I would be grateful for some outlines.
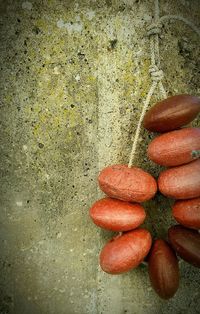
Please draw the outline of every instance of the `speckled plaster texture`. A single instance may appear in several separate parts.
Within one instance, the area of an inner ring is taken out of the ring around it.
[[[115,0],[92,1],[52,0],[24,1],[0,0],[1,52],[0,145],[1,149],[0,160],[1,179],[0,190],[0,241],[1,245],[0,264],[1,269],[0,288],[0,313],[25,314],[156,314],[161,313],[192,314],[200,312],[200,271],[184,262],[180,263],[181,273],[180,288],[174,298],[169,301],[160,300],[150,286],[146,267],[142,265],[125,275],[113,276],[101,272],[98,265],[98,255],[101,248],[113,233],[100,230],[92,224],[88,216],[88,209],[92,203],[103,195],[98,188],[96,178],[101,168],[112,163],[128,163],[132,140],[145,97],[151,84],[148,71],[150,63],[149,56],[149,40],[146,34],[146,28],[153,16],[153,1]],[[165,74],[163,82],[168,94],[186,93],[200,95],[199,74],[199,37],[179,21],[164,24],[160,38],[161,66]],[[145,204],[148,216],[145,225],[155,237],[165,237],[170,224],[174,223],[170,214],[170,201],[158,194],[155,199]],[[180,14],[198,25],[200,16],[199,1],[170,0],[166,1],[160,0],[161,14]],[[142,129],[134,164],[147,170],[157,177],[160,169],[146,158],[146,148],[153,135]],[[160,98],[157,90],[151,105]],[[200,125],[197,118],[192,125]]]

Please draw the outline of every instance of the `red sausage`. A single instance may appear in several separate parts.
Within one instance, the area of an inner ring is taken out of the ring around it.
[[[191,264],[196,267],[200,267],[200,234],[195,230],[188,229],[182,226],[178,225],[172,227],[168,230],[168,234],[169,240],[172,246],[179,256],[187,262]]]
[[[129,231],[120,236],[114,238],[105,245],[100,254],[100,265],[103,271],[112,274],[118,274],[129,271],[133,268],[137,267],[143,260],[148,253],[151,247],[152,241],[150,233],[144,229],[137,229],[132,231]]]
[[[188,199],[200,197],[200,158],[188,164],[168,169],[160,173],[158,180],[158,186],[161,193],[168,197],[179,199]]]
[[[157,137],[149,144],[148,151],[148,157],[153,161],[158,164],[165,166],[176,166],[188,163],[194,160],[194,157],[192,153],[195,150],[200,150],[200,128],[186,128],[174,131],[163,134]]]
[[[98,179],[101,190],[109,196],[115,198],[125,201],[132,202],[143,202],[153,198],[157,190],[157,184],[154,178],[148,173],[137,167],[130,168],[126,165],[113,165],[103,169],[100,173]]]
[[[95,224],[100,227],[106,229],[114,231],[127,231],[136,228],[144,222],[146,215],[144,208],[140,204],[134,203],[130,203],[115,199],[109,198],[105,198],[100,200],[99,200],[91,207],[90,212],[90,216]]]
[[[176,256],[174,252],[171,248],[167,243],[167,242],[160,239],[155,241],[155,242],[149,256],[148,261],[148,268],[150,280],[152,285],[154,289],[160,297],[164,299],[168,299],[174,296],[174,295],[178,289],[179,285],[179,270],[178,261]]]
[[[200,98],[185,94],[181,95],[178,95],[170,97],[159,102],[152,107],[146,114],[144,118],[143,124],[146,129],[155,132],[165,132],[177,129],[189,123],[195,119],[197,115],[200,111]]]
[[[172,208],[172,213],[177,222],[181,223],[180,224],[189,228],[196,229],[200,229],[200,198],[194,198],[194,199],[178,201],[175,202]]]

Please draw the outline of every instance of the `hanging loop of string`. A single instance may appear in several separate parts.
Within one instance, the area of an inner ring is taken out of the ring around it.
[[[149,69],[149,72],[151,76],[152,81],[154,81],[158,82],[162,80],[164,76],[164,75],[163,71],[159,69],[155,64],[153,67],[152,65]]]
[[[160,22],[154,22],[148,26],[147,29],[147,36],[155,35],[158,34],[158,36],[161,32],[161,30],[162,24]]]
[[[185,18],[181,16],[177,15],[165,15],[160,18],[160,23],[162,24],[167,20],[176,20],[180,21],[184,23],[188,26],[199,36],[200,36],[200,29],[199,29],[191,22]]]
[[[164,77],[164,73],[160,68],[160,61],[159,40],[159,36],[161,33],[161,29],[164,21],[172,19],[182,21],[192,29],[200,37],[200,31],[193,23],[189,21],[185,18],[177,15],[166,15],[159,18],[159,0],[155,0],[154,5],[155,15],[154,21],[148,26],[147,31],[147,35],[150,40],[150,46],[151,64],[149,68],[150,78],[151,76],[152,83],[144,103],[140,118],[136,129],[135,136],[133,141],[131,153],[130,155],[128,167],[132,167],[133,162],[136,151],[137,145],[139,139],[142,122],[144,118],[145,114],[155,90],[158,85],[158,87],[161,95],[164,99],[168,97],[164,87],[162,81]]]
[[[151,64],[149,70],[150,75],[152,82],[152,84],[150,88],[144,103],[140,118],[138,123],[137,126],[131,152],[128,166],[129,168],[132,166],[134,158],[136,151],[137,145],[139,138],[142,122],[144,118],[145,114],[155,90],[158,84],[162,91],[161,92],[165,94],[164,87],[161,82],[163,78],[164,74],[162,70],[159,69],[160,62],[159,47],[159,35],[161,31],[161,26],[159,22],[159,4],[158,0],[155,0],[155,15],[154,22],[150,25],[149,26],[147,30],[147,34],[150,38],[150,44]]]

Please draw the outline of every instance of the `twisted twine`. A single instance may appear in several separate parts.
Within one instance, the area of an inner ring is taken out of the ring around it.
[[[129,168],[132,167],[133,161],[135,156],[136,150],[141,128],[142,122],[144,118],[145,114],[155,90],[158,85],[158,87],[161,95],[164,99],[168,97],[164,87],[162,81],[164,77],[164,73],[160,68],[160,62],[159,39],[159,35],[161,34],[161,30],[163,23],[167,20],[178,20],[183,22],[187,25],[200,37],[200,31],[193,23],[189,21],[185,18],[177,15],[165,15],[160,18],[159,5],[159,0],[154,0],[154,6],[155,14],[154,21],[148,26],[147,31],[147,35],[150,41],[150,50],[151,64],[149,68],[149,71],[152,82],[149,91],[145,100],[138,124],[136,130],[134,138],[131,152],[128,165]]]

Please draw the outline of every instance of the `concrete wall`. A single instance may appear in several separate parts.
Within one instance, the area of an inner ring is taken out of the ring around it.
[[[149,40],[146,34],[146,27],[151,21],[153,13],[153,1],[119,0],[76,0],[37,0],[29,2],[9,0],[0,0],[1,52],[0,147],[1,192],[0,229],[1,252],[0,257],[1,276],[0,283],[0,313],[29,314],[110,314],[199,313],[200,303],[200,271],[185,263],[181,263],[181,282],[179,291],[173,299],[167,302],[160,300],[150,287],[146,267],[142,266],[124,275],[112,276],[102,273],[98,266],[98,255],[101,248],[113,233],[102,231],[93,225],[88,216],[88,209],[94,201],[102,196],[96,180],[99,169],[113,163],[128,163],[132,140],[145,97],[151,83],[149,76]],[[163,26],[160,44],[162,69],[165,73],[164,84],[169,95],[180,93],[200,94],[199,83],[199,37],[180,22],[172,22]],[[167,228],[173,223],[170,213],[170,202],[159,194],[146,205],[148,216],[145,226],[156,236],[166,237]],[[161,14],[176,13],[186,17],[197,25],[200,17],[199,0],[187,1],[183,0],[169,1],[160,0]],[[152,136],[142,129],[135,163],[157,176],[160,169],[145,158],[146,147]],[[159,99],[158,91],[152,100],[151,105]],[[196,120],[192,125],[197,125],[200,121]]]

